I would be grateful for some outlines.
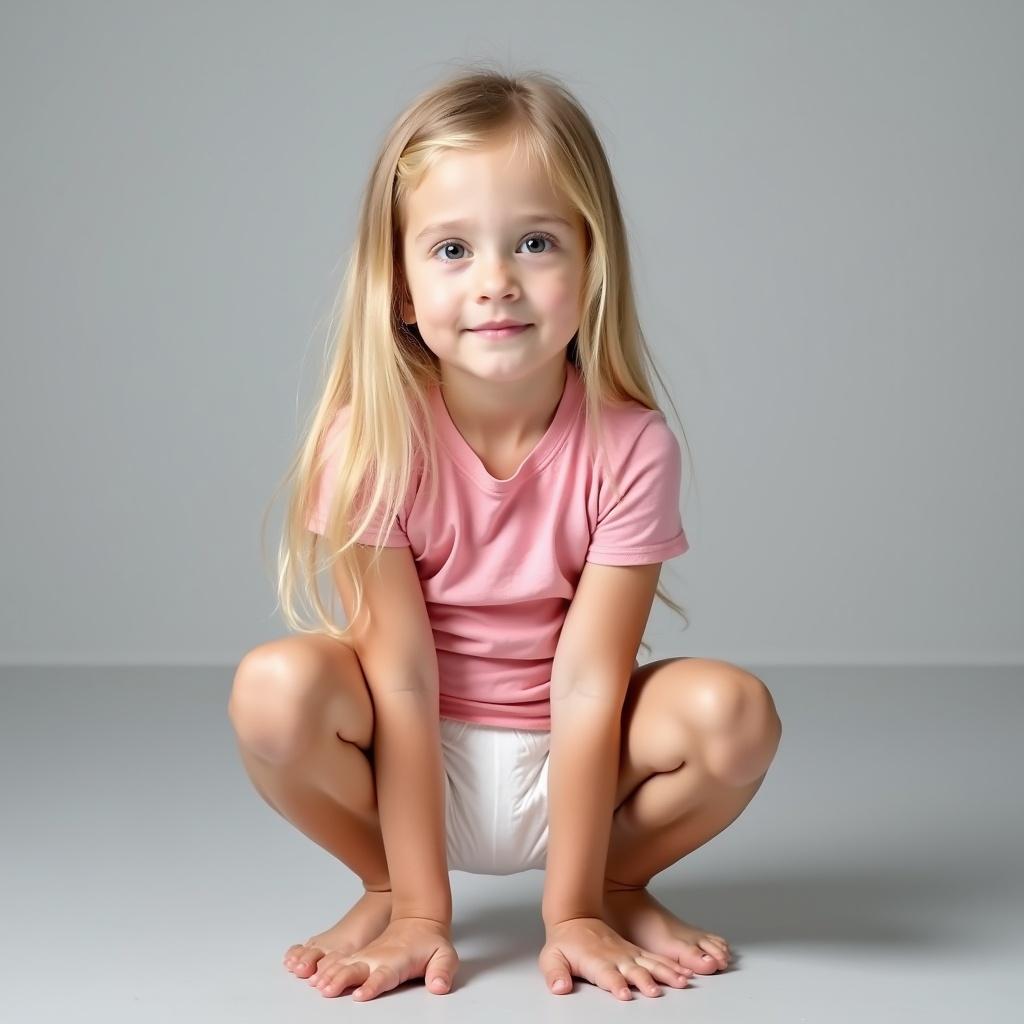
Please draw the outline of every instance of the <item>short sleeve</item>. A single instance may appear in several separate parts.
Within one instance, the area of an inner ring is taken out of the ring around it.
[[[329,453],[328,458],[314,485],[315,502],[313,511],[307,523],[307,528],[317,534],[324,535],[331,501],[334,493],[336,477],[341,458],[341,443],[350,413],[350,406],[346,405],[339,409],[325,435],[323,445]],[[404,507],[392,523],[383,541],[384,546],[408,546],[410,542],[406,533],[404,521],[405,511]],[[374,545],[381,532],[382,510],[377,510],[369,528],[357,537],[360,543]]]
[[[678,441],[661,415],[654,415],[643,428],[618,467],[620,490],[616,495],[612,478],[605,481],[602,489],[611,499],[610,507],[600,510],[598,521],[592,532],[586,561],[611,565],[643,564],[663,561],[684,553],[690,547],[683,528],[679,506],[682,462]]]

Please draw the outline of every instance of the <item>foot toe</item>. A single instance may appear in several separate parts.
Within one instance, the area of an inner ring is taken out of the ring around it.
[[[304,946],[297,956],[292,969],[296,976],[307,979],[316,973],[318,963],[324,954],[321,950],[315,947]]]
[[[718,962],[720,969],[725,969],[729,964],[731,957],[727,950],[719,942],[707,937],[698,942],[701,954],[710,954]]]
[[[696,974],[707,975],[716,973],[720,968],[720,963],[716,958],[696,945],[688,944],[679,948],[677,952],[677,958],[682,965],[691,968]]]

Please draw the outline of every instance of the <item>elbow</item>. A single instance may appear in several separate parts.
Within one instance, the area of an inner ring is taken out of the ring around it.
[[[551,701],[551,730],[561,731],[562,723],[571,723],[570,730],[582,734],[586,733],[607,735],[609,730],[621,728],[624,699],[617,694],[604,691],[582,689],[570,691]]]
[[[368,650],[364,648],[357,650],[367,687],[374,699],[383,699],[390,695],[411,694],[427,698],[439,699],[439,675],[436,653],[432,648],[429,652],[402,652],[388,649],[379,644]]]
[[[609,677],[598,674],[590,674],[584,677],[572,677],[564,679],[552,679],[550,690],[550,699],[552,706],[556,704],[572,704],[594,709],[595,712],[612,711],[617,714],[621,714],[629,684],[629,675],[624,679]]]

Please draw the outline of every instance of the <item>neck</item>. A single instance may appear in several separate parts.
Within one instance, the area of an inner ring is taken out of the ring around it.
[[[484,380],[458,371],[450,372],[443,371],[441,393],[452,421],[466,440],[477,449],[496,452],[512,451],[535,442],[545,433],[553,420],[566,385],[569,366],[563,355],[560,360],[544,367],[536,373],[515,382]]]

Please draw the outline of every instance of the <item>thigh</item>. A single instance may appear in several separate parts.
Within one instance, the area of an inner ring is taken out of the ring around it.
[[[266,715],[280,715],[297,728],[307,724],[322,728],[325,723],[341,738],[371,752],[374,727],[373,703],[357,653],[350,645],[324,634],[290,634],[254,648],[243,659],[236,674],[229,707],[233,718],[258,706]]]
[[[648,778],[654,774],[676,770],[691,756],[695,756],[699,732],[688,727],[679,709],[684,700],[680,691],[688,686],[688,679],[697,680],[703,659],[674,657],[655,661],[633,669],[623,708],[619,766],[615,803],[616,809]]]

